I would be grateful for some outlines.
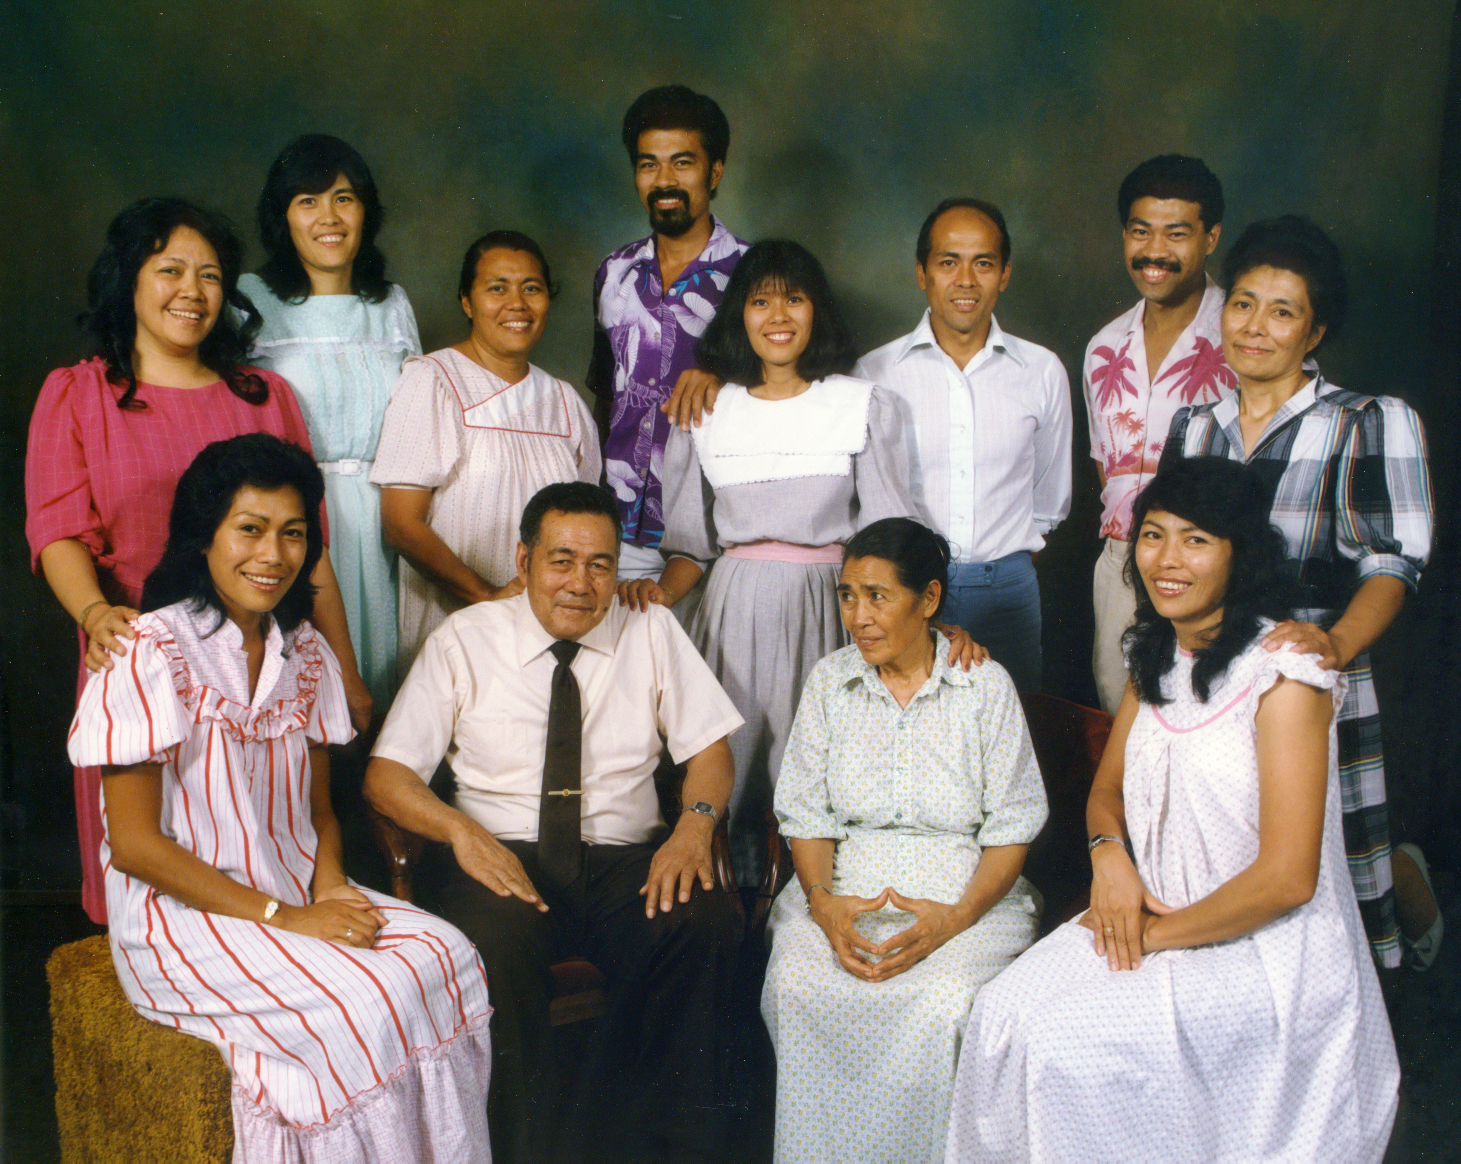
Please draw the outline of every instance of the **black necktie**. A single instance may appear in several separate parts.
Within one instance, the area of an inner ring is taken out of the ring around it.
[[[540,865],[545,875],[561,888],[578,877],[581,864],[581,777],[582,721],[579,687],[570,667],[581,645],[575,641],[557,640],[549,649],[558,661],[551,683],[539,826],[538,852]]]

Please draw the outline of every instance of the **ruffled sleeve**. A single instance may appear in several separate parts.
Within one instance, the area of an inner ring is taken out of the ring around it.
[[[1258,701],[1283,676],[1330,693],[1333,703],[1334,712],[1337,717],[1348,690],[1348,679],[1341,671],[1324,669],[1319,663],[1319,655],[1304,654],[1285,648],[1270,652],[1259,646],[1250,656],[1254,670],[1248,690],[1248,697],[1252,711],[1256,713]]]
[[[139,632],[124,655],[116,659],[113,669],[91,675],[84,689],[68,737],[68,754],[76,766],[123,765],[164,762],[166,752],[188,736],[194,720],[176,685],[186,677],[174,675],[173,660],[178,656],[172,633],[160,619],[145,614],[131,624]]]
[[[306,739],[312,745],[334,745],[348,743],[356,734],[350,719],[340,665],[328,643],[310,624],[304,623],[295,631],[295,650],[305,657],[307,667],[319,666],[306,729]]]

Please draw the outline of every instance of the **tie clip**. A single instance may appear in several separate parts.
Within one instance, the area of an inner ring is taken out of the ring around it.
[[[582,789],[564,789],[562,790],[549,790],[546,795],[553,796],[580,796],[584,793]]]

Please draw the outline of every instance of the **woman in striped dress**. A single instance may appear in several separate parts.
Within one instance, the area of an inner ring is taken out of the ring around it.
[[[1381,967],[1398,967],[1402,956],[1396,894],[1413,964],[1423,970],[1439,946],[1441,920],[1433,897],[1410,853],[1397,850],[1394,877],[1377,697],[1367,649],[1383,634],[1417,584],[1431,549],[1433,509],[1424,435],[1419,417],[1401,399],[1348,392],[1305,369],[1304,359],[1338,331],[1346,311],[1347,289],[1338,248],[1314,223],[1290,216],[1250,225],[1225,259],[1226,300],[1221,322],[1225,359],[1238,375],[1237,391],[1223,401],[1178,410],[1163,452],[1163,465],[1176,458],[1213,454],[1246,463],[1264,480],[1272,498],[1271,521],[1283,532],[1300,587],[1299,611],[1264,638],[1266,649],[1294,648],[1347,675],[1348,693],[1338,717],[1339,766],[1349,867],[1373,954]]]
[[[597,483],[603,463],[592,415],[573,387],[530,364],[529,356],[543,335],[553,288],[548,264],[538,243],[517,231],[499,230],[480,237],[468,250],[461,269],[459,298],[472,330],[463,342],[407,361],[387,409],[370,481],[382,487],[381,518],[385,541],[400,554],[398,674],[402,680],[427,636],[451,613],[475,602],[509,597],[521,591],[516,568],[519,517],[528,500],[546,484],[575,480]]]
[[[309,574],[321,552],[322,477],[306,452],[269,435],[252,434],[208,445],[179,479],[164,559],[146,580],[134,637],[114,669],[94,674],[83,694],[68,742],[74,763],[103,765],[104,864],[114,965],[129,999],[143,1016],[214,1043],[231,1066],[236,1159],[259,1161],[487,1159],[488,996],[482,963],[465,937],[442,920],[345,880],[339,829],[330,807],[326,745],[347,742],[353,733],[337,661],[306,618],[313,600]]]

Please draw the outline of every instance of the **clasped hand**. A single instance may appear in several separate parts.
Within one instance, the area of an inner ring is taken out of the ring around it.
[[[1139,968],[1143,954],[1151,951],[1146,937],[1150,924],[1159,916],[1173,912],[1174,908],[1160,901],[1145,887],[1125,848],[1113,842],[1107,842],[1092,851],[1093,872],[1090,909],[1078,920],[1080,924],[1093,931],[1095,952],[1107,959],[1110,970],[1129,970]]]
[[[365,950],[372,946],[377,933],[385,924],[385,918],[364,893],[347,883],[318,892],[314,903],[306,906],[281,905],[271,924],[288,931]]]
[[[927,899],[907,898],[888,886],[875,899],[814,891],[810,904],[812,918],[824,931],[843,969],[854,976],[869,982],[883,982],[909,969],[969,926],[958,907]],[[917,922],[879,944],[874,944],[855,927],[854,920],[859,915],[890,907],[915,915]],[[882,959],[873,963],[867,955]]]

